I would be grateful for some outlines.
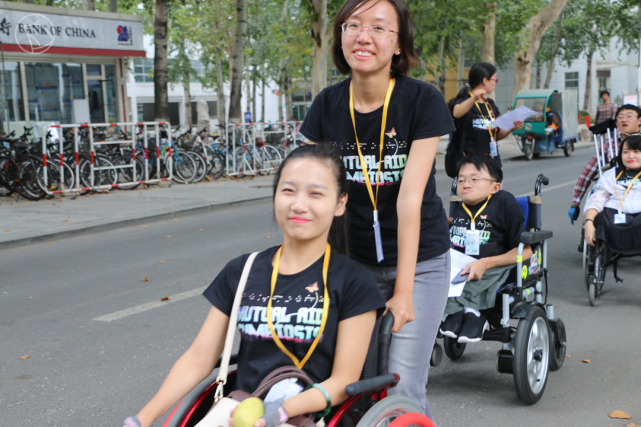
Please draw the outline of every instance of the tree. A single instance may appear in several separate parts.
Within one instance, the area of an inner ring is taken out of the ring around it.
[[[548,60],[547,71],[546,80],[545,78],[544,88],[548,89],[550,85],[552,75],[554,70],[554,66],[561,36],[562,31],[563,15],[563,11],[561,11],[556,26],[549,59]]]
[[[491,63],[495,63],[495,39],[496,17],[496,9],[498,9],[498,4],[495,2],[489,2],[485,4],[485,6],[487,12],[487,16],[482,29],[483,39],[483,48],[482,61]]]
[[[308,0],[311,4],[313,11],[311,15],[312,25],[313,53],[312,78],[312,100],[323,89],[327,86],[327,55],[328,51],[327,47],[328,33],[328,7],[327,0]]]
[[[82,0],[82,5],[84,10],[96,11],[94,0]]]
[[[155,49],[154,58],[154,73],[155,121],[169,121],[168,82],[168,52],[167,29],[168,18],[167,7],[164,0],[155,0],[154,17],[154,45]]]
[[[109,6],[108,11],[113,13],[117,13],[118,11],[118,0],[109,0]]]
[[[515,56],[515,78],[513,95],[515,97],[520,90],[529,89],[530,85],[532,67],[532,63],[538,50],[541,39],[543,35],[550,26],[557,18],[562,9],[564,8],[568,0],[550,0],[548,4],[539,12],[529,20],[522,32],[522,37],[520,43],[520,47]]]
[[[247,24],[247,0],[236,0],[236,27],[234,49],[232,62],[231,85],[230,100],[229,121],[232,123],[242,123],[242,111],[241,107],[242,85],[244,64],[245,44]]]

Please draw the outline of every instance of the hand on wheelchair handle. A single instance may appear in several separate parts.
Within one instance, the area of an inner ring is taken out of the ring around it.
[[[578,218],[580,213],[580,207],[576,205],[571,205],[570,209],[568,210],[568,214],[570,218],[572,226],[574,224],[574,220],[575,222]]]
[[[141,427],[140,421],[138,420],[137,416],[132,416],[134,417],[128,417],[124,422],[124,423],[123,427]]]
[[[386,302],[386,306],[385,315],[388,311],[393,313],[394,319],[394,324],[392,328],[392,332],[395,333],[399,332],[405,324],[414,321],[415,317],[414,312],[411,293],[408,298],[404,296],[395,294],[391,299]]]

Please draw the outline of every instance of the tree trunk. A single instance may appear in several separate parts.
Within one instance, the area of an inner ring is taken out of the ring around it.
[[[540,88],[541,78],[541,64],[539,60],[536,61],[537,68],[535,84],[535,89],[539,89]]]
[[[261,72],[261,84],[262,88],[261,103],[261,122],[265,122],[265,105],[266,87],[265,80]],[[260,67],[264,67],[264,65]]]
[[[94,0],[82,0],[82,8],[85,10],[95,11],[95,4]]]
[[[189,59],[187,57],[186,61],[182,61],[183,62],[182,71],[182,80],[184,95],[184,101],[185,121],[186,129],[189,130],[191,129],[193,122],[191,102],[190,83],[190,77],[189,66],[186,66],[185,62],[188,63]],[[182,47],[181,52],[184,52],[184,39],[181,39],[181,43]]]
[[[313,60],[312,73],[312,99],[327,86],[327,56],[328,52],[327,45],[327,40],[329,35],[327,31],[328,23],[327,0],[312,0],[311,3],[313,7],[314,11],[312,15]]]
[[[436,80],[437,88],[444,94],[445,88],[444,90],[445,84],[445,73],[444,56],[445,36],[445,32],[447,24],[447,18],[445,24],[441,38],[439,44],[439,49],[437,65],[437,73],[438,77]]]
[[[485,3],[487,14],[482,31],[483,39],[483,44],[482,61],[494,64],[495,60],[495,39],[496,17],[496,11],[499,5],[495,2]]]
[[[167,11],[163,0],[156,0],[155,5],[154,28],[154,44],[155,48],[154,61],[154,80],[155,102],[155,120],[160,120],[169,121],[168,84],[168,64],[167,57],[168,53],[167,44]]]
[[[233,56],[233,64],[231,78],[230,108],[229,113],[229,121],[232,123],[242,123],[241,98],[244,63],[244,55],[246,34],[247,22],[247,0],[236,0],[237,19],[234,49]]]
[[[530,19],[526,25],[520,37],[521,43],[520,47],[515,55],[515,75],[513,96],[515,97],[520,90],[529,89],[530,85],[532,68],[532,62],[537,52],[540,45],[541,38],[545,32],[558,16],[561,11],[566,5],[568,0],[550,0],[546,7]]]
[[[285,76],[283,72],[281,70],[281,78],[279,79],[278,98],[278,117],[279,117],[278,121],[282,123],[284,120],[283,112],[284,90],[285,85],[284,84]],[[279,60],[282,64],[283,60],[283,59]]]
[[[587,48],[588,52],[587,53],[587,59],[586,80],[584,96],[583,109],[588,112],[590,107],[591,89],[592,65],[592,61],[595,50],[590,43]]]
[[[287,121],[294,121],[293,108],[293,97],[291,87],[292,89],[292,80],[291,76],[287,75],[285,79],[285,89],[286,109],[286,113]]]
[[[251,112],[251,86],[250,84],[251,78],[250,59],[248,53],[245,57],[245,63],[247,64],[245,72],[245,81],[246,103],[246,107],[245,112]],[[254,118],[252,117],[251,121],[253,122]],[[244,122],[244,116],[243,119]]]
[[[118,0],[109,0],[108,12],[117,13],[118,11]]]
[[[226,119],[225,106],[226,108],[226,99],[224,91],[224,84],[222,68],[222,63],[220,51],[217,47],[216,52],[216,58],[217,80],[217,117],[219,129],[218,133],[222,137],[223,141],[225,139]]]
[[[465,35],[463,31],[461,31],[459,43],[459,54],[458,65],[457,88],[457,92],[461,90],[465,84],[464,74],[465,54]]]
[[[547,72],[545,81],[544,86],[545,89],[548,89],[550,85],[552,76],[554,69],[555,59],[558,49],[561,37],[562,30],[563,14],[563,9],[559,16],[551,49],[551,54],[550,59],[548,62]]]
[[[256,76],[255,72],[252,76],[252,92],[251,96],[252,104],[252,120],[257,123],[258,119],[256,112],[256,88],[257,84],[256,80]]]

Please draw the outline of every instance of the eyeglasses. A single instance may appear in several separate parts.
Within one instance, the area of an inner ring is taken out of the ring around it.
[[[466,184],[464,183],[468,182],[474,185],[479,183],[482,180],[484,180],[492,182],[497,182],[496,180],[478,177],[471,177],[473,178],[465,179],[467,178],[462,178],[458,179],[458,184],[461,185]]]
[[[349,35],[359,35],[362,33],[363,29],[367,28],[369,35],[373,37],[382,38],[387,37],[390,33],[394,33],[398,34],[400,32],[392,30],[387,27],[379,25],[369,26],[362,26],[358,24],[351,22],[345,22],[341,27],[343,32]]]
[[[498,84],[498,82],[499,80],[495,78],[490,78],[490,80],[491,80]]]
[[[633,114],[629,114],[625,115],[621,115],[617,116],[617,120],[630,119],[636,119],[637,117]]]

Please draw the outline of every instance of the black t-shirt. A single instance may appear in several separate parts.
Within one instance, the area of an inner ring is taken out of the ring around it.
[[[501,113],[492,98],[487,98],[487,103],[491,106],[489,111],[484,102],[480,101],[477,102],[478,106],[474,105],[467,113],[458,119],[458,124],[462,127],[461,131],[465,134],[465,154],[478,153],[490,154],[490,134],[487,127],[488,123],[492,123],[492,116],[495,120]],[[455,105],[460,104],[470,98],[469,94],[466,98],[456,98]],[[494,135],[495,130],[491,131]]]
[[[381,230],[384,258],[381,264],[377,262],[373,224],[373,206],[367,190],[359,159],[349,107],[349,86],[351,79],[347,79],[322,91],[315,99],[299,131],[313,142],[333,144],[340,152],[346,168],[349,187],[349,200],[347,206],[348,245],[351,258],[367,265],[396,266],[398,254],[398,219],[396,205],[403,173],[412,142],[421,139],[445,135],[455,130],[451,116],[441,93],[432,85],[400,75],[396,80],[388,111],[385,134],[378,200],[378,214]],[[424,192],[421,213],[421,226],[418,261],[424,261],[440,255],[448,250],[447,231],[447,221],[441,200],[436,194],[435,181],[435,168],[433,164],[424,164],[432,171]],[[380,148],[380,136],[383,106],[374,111],[364,114],[354,111],[359,141],[374,193]]]
[[[272,259],[278,247],[273,247],[258,254],[252,266],[243,295],[238,316],[238,326],[241,336],[237,382],[237,389],[253,392],[265,376],[278,367],[294,365],[292,360],[278,348],[272,337],[266,318],[273,269]],[[332,251],[328,273],[328,284],[330,299],[329,312],[324,332],[315,350],[303,369],[314,382],[322,382],[331,376],[339,321],[376,309],[381,313],[385,303],[371,274],[360,265],[344,256]],[[306,269],[293,275],[279,275],[272,301],[272,319],[274,328],[286,348],[300,360],[304,358],[320,328],[324,298],[324,289],[322,273],[324,256]],[[204,296],[216,307],[224,313],[230,315],[241,274],[249,253],[229,262],[204,292]]]
[[[519,245],[521,233],[525,231],[524,226],[525,216],[514,196],[508,192],[501,190],[492,196],[487,206],[476,218],[475,229],[480,231],[480,255],[474,257],[478,259],[504,254]],[[465,254],[465,245],[466,231],[470,229],[471,218],[460,203],[458,203],[450,229],[451,247]],[[481,203],[467,207],[474,216],[482,208],[486,201],[485,199]]]

